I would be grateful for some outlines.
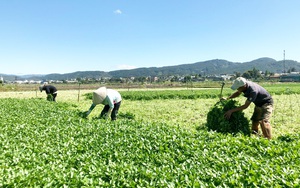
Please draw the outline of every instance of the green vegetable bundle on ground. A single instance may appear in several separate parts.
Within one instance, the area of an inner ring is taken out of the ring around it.
[[[47,100],[49,101],[53,101],[53,96],[50,94],[47,95]]]
[[[242,133],[245,135],[250,135],[250,129],[249,120],[244,116],[244,112],[240,111],[232,113],[231,117],[228,121],[224,116],[225,112],[226,112],[231,109],[235,108],[239,106],[238,102],[234,100],[230,100],[226,101],[220,101],[215,104],[208,113],[207,116],[207,121],[206,126],[207,126],[209,130],[211,130],[223,133],[229,133],[233,134]]]

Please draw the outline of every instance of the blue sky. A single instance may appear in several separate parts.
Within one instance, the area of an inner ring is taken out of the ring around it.
[[[192,63],[214,59],[223,59],[234,62],[247,62],[263,57],[268,57],[278,60],[283,60],[283,53],[285,49],[285,58],[300,62],[300,0],[173,0],[53,0],[0,0],[0,74],[35,74],[68,73],[78,71],[107,71],[143,67],[158,67]]]

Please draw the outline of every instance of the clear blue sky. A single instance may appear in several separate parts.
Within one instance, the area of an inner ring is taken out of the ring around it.
[[[214,59],[223,59],[234,62],[246,62],[263,57],[268,57],[278,60],[283,60],[283,53],[285,49],[285,58],[300,62],[300,0],[0,0],[0,74],[35,74],[68,73],[78,71],[107,71],[143,67],[158,67],[183,64],[187,64]]]

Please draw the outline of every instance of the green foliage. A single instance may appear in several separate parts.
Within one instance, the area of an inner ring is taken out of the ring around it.
[[[251,69],[253,70],[249,70],[243,73],[242,76],[243,77],[247,79],[252,79],[256,80],[262,78],[262,76],[259,70],[255,68]]]
[[[123,99],[128,100],[140,100],[173,99],[199,99],[220,98],[220,92],[221,88],[203,88],[190,90],[185,89],[175,90],[141,90],[119,91]],[[265,84],[267,83],[261,85],[272,95],[283,95],[300,94],[300,84]],[[223,89],[222,96],[229,96],[232,92],[231,88],[227,88],[232,84],[227,83]],[[92,100],[92,93],[83,94],[87,100]]]
[[[233,134],[242,133],[245,135],[250,135],[250,131],[249,120],[244,116],[244,112],[242,111],[233,112],[229,120],[227,120],[224,116],[225,112],[226,112],[231,109],[235,108],[239,106],[238,102],[234,100],[228,100],[226,101],[220,101],[216,103],[208,113],[207,116],[207,121],[206,126],[207,126],[209,130],[211,130],[223,133],[229,133]]]
[[[204,131],[204,130],[196,132],[159,122],[153,123],[147,123],[130,119],[122,118],[114,122],[98,119],[93,120],[82,118],[76,107],[67,103],[47,103],[39,99],[0,99],[0,106],[1,119],[0,124],[0,187],[296,187],[300,186],[299,158],[300,138],[299,134],[276,140],[270,140],[248,137],[241,134],[235,136]]]
[[[287,95],[300,94],[300,87],[299,83],[283,83],[285,84],[279,83],[274,84],[270,83],[262,83],[261,85],[272,95]]]
[[[47,95],[47,100],[49,101],[53,101],[53,96],[50,94]]]
[[[220,89],[202,89],[200,90],[158,90],[138,91],[120,91],[120,95],[121,94],[123,99],[128,100],[147,100],[166,99],[196,99],[201,98],[205,99],[210,98],[218,98],[220,93]],[[85,99],[91,100],[92,98],[92,93],[88,93],[83,95],[87,98]],[[229,94],[228,89],[227,92]]]
[[[118,114],[118,118],[125,119],[135,119],[135,115],[134,114],[129,112],[123,113],[124,112],[119,112]]]

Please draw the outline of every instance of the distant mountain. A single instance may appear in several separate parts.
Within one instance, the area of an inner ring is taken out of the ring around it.
[[[171,66],[158,67],[140,68],[128,70],[119,70],[107,72],[101,71],[80,71],[71,73],[61,74],[34,75],[17,76],[18,79],[49,80],[66,80],[80,78],[90,78],[113,77],[128,77],[159,76],[180,75],[180,76],[196,74],[209,75],[229,74],[233,74],[236,72],[243,73],[254,68],[264,72],[267,71],[275,73],[281,73],[285,70],[286,71],[289,69],[293,68],[297,71],[300,71],[300,63],[296,61],[291,60],[279,61],[269,58],[261,58],[248,62],[240,63],[217,59],[208,61],[198,62],[191,64],[186,64]],[[13,80],[17,77],[14,75],[8,75],[0,74],[5,80]]]
[[[44,76],[43,79],[48,80],[67,80],[79,78],[97,78],[106,77],[110,77],[112,76],[108,73],[110,72],[98,71],[78,71],[78,72],[62,74],[49,74]]]
[[[243,73],[254,68],[264,72],[267,71],[275,73],[282,73],[284,70],[284,66],[286,71],[291,68],[295,68],[296,70],[300,71],[300,63],[296,61],[291,60],[279,61],[269,58],[261,58],[259,59],[242,63],[230,62],[226,60],[222,60],[218,59],[200,62],[192,63],[194,64],[185,64],[173,66],[157,67],[144,68],[140,68],[129,70],[123,70],[111,71],[107,73],[113,77],[128,77],[135,76],[133,77],[148,76],[156,76],[179,75],[189,75],[194,74],[211,75],[218,74],[216,75],[223,74],[233,74],[237,72]]]

